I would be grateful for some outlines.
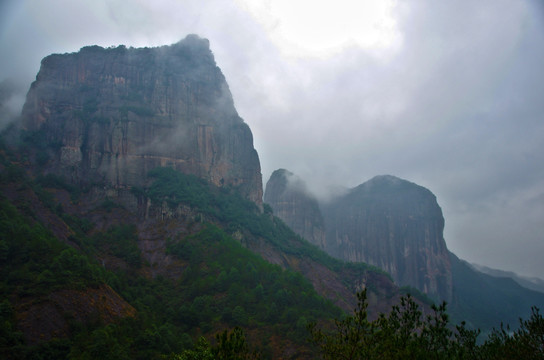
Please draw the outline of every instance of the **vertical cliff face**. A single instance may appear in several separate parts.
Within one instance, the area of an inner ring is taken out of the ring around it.
[[[23,128],[42,145],[41,162],[46,171],[62,174],[74,183],[97,183],[115,187],[143,186],[149,169],[159,166],[170,166],[180,171],[201,177],[219,186],[236,186],[244,196],[259,204],[262,202],[262,181],[258,156],[254,148],[250,129],[237,114],[225,78],[216,64],[207,40],[191,35],[174,45],[155,48],[128,49],[122,46],[106,49],[96,46],[82,48],[78,53],[49,56],[42,60],[41,68],[28,94],[23,110]]]
[[[302,180],[286,170],[276,170],[266,185],[265,202],[271,205],[276,215],[301,236],[325,250],[333,256],[347,261],[368,263],[387,271],[399,285],[413,287],[437,299],[452,301],[452,280],[450,258],[443,236],[444,220],[435,196],[428,190],[420,186],[392,176],[378,176],[340,196],[335,197],[328,203],[319,204],[313,196],[308,193]]]
[[[305,183],[299,178],[292,173],[284,169],[280,169],[273,172],[266,185],[264,201],[272,207],[275,215],[281,219],[294,231],[305,239],[321,248],[325,247],[325,231],[323,219],[317,200],[307,191]]]
[[[444,221],[441,210],[434,195],[428,190],[420,186],[392,176],[378,176],[353,189],[347,194],[335,200],[323,207],[327,232],[325,249],[334,256],[351,261],[361,261],[380,267],[391,274],[396,283],[402,286],[412,286],[436,298],[449,301],[452,297],[452,280],[450,259],[443,236]]]

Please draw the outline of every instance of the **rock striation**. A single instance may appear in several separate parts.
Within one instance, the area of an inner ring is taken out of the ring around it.
[[[323,249],[325,246],[325,230],[324,221],[316,198],[309,193],[303,180],[287,170],[280,169],[273,172],[266,185],[264,197],[264,202],[271,206],[275,215],[281,219],[296,233],[310,242]]]
[[[443,237],[444,219],[436,198],[428,189],[393,176],[377,176],[357,187],[323,207],[326,229],[326,243],[325,250],[334,256],[350,261],[370,263],[388,272],[397,284],[416,288],[434,298],[449,301],[452,297],[452,284],[451,265],[448,251]]]
[[[180,171],[196,175],[220,186],[237,187],[241,194],[260,205],[262,201],[262,180],[258,155],[253,146],[252,132],[237,113],[225,78],[216,64],[207,40],[190,34],[183,40],[173,45],[154,48],[104,48],[97,46],[84,47],[77,53],[51,55],[43,59],[40,70],[28,93],[22,114],[22,124],[27,136],[43,147],[37,157],[45,171],[62,175],[75,184],[97,184],[115,188],[126,188],[144,186],[147,172],[157,166],[170,166]]]
[[[388,272],[397,284],[415,288],[436,299],[451,301],[453,290],[450,257],[443,237],[444,219],[436,198],[429,190],[410,182],[391,176],[378,176],[342,195],[336,196],[326,203],[317,204],[315,198],[306,191],[301,180],[286,170],[279,170],[273,173],[267,184],[265,194],[265,202],[270,204],[275,214],[290,226],[297,233],[335,257],[352,262],[364,262],[380,268]]]

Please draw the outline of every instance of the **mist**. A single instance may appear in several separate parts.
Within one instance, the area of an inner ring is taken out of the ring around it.
[[[174,44],[191,32],[208,39],[216,61],[226,77],[238,113],[251,128],[261,163],[264,184],[275,169],[286,168],[304,180],[312,192],[324,197],[331,188],[354,187],[377,175],[392,174],[426,187],[435,194],[446,219],[445,239],[449,249],[470,262],[544,278],[544,166],[544,66],[544,4],[535,0],[516,1],[496,0],[443,2],[425,1],[387,1],[382,9],[370,9],[371,1],[333,3],[315,8],[313,13],[301,18],[296,11],[310,12],[302,0],[289,8],[279,1],[262,8],[242,0],[182,1],[137,1],[127,7],[123,1],[8,1],[0,5],[0,81],[10,80],[22,84],[1,106],[16,114],[44,56],[54,53],[74,52],[86,45],[143,47]],[[368,27],[357,25],[363,18]],[[363,16],[375,14],[375,20]]]

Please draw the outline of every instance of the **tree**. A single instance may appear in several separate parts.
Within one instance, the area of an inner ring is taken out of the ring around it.
[[[216,335],[216,340],[217,344],[213,347],[204,337],[200,337],[193,350],[186,350],[181,354],[168,357],[173,360],[257,360],[261,358],[260,354],[256,351],[249,350],[244,331],[240,327],[235,327],[232,331],[226,330],[221,333]]]
[[[361,292],[357,293],[358,304],[353,316],[349,316],[342,320],[335,320],[336,332],[328,334],[321,329],[317,328],[315,323],[310,323],[309,328],[312,342],[317,345],[324,359],[344,359],[348,360],[355,359],[370,359],[370,348],[373,346],[371,342],[376,331],[374,324],[368,321],[367,312],[368,303],[366,297],[366,288]]]
[[[520,327],[515,331],[511,331],[509,327],[501,325],[500,329],[494,329],[487,340],[482,347],[486,359],[544,359],[544,318],[537,307],[533,307],[529,320],[524,320],[520,319]]]
[[[311,342],[318,346],[323,359],[479,359],[480,353],[476,341],[479,331],[466,329],[464,323],[456,327],[455,335],[451,329],[446,312],[446,303],[431,306],[432,313],[424,317],[418,305],[410,295],[401,297],[399,305],[393,306],[389,314],[380,314],[377,320],[368,321],[367,309],[366,289],[357,293],[358,305],[352,316],[348,316],[342,320],[335,320],[335,331],[327,332],[317,328],[315,324],[310,325]]]
[[[241,360],[260,359],[260,354],[255,351],[250,351],[248,344],[247,344],[244,331],[240,327],[236,327],[230,332],[226,330],[220,334],[216,335],[217,345],[211,349],[216,360]]]

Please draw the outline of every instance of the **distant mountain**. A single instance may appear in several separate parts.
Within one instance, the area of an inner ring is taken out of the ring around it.
[[[263,203],[260,165],[249,128],[237,114],[226,82],[215,62],[207,40],[192,35],[174,45],[145,49],[84,47],[78,53],[46,56],[28,93],[20,121],[1,134],[0,143],[0,358],[80,358],[147,359],[171,356],[197,345],[202,337],[209,339],[226,328],[241,327],[266,358],[316,359],[315,349],[307,345],[307,324],[315,322],[328,328],[358,305],[356,292],[366,289],[369,317],[374,319],[398,303],[401,295],[412,292],[424,314],[430,314],[430,299],[416,289],[436,298],[451,298],[456,317],[467,314],[472,324],[489,326],[489,320],[503,320],[505,310],[513,314],[533,300],[541,305],[539,295],[528,299],[523,288],[491,280],[459,262],[451,262],[442,237],[444,219],[433,193],[415,184],[390,176],[381,176],[339,195],[327,204],[318,204],[299,178],[282,169],[267,184],[271,191],[266,197],[286,221],[274,216],[271,207]],[[498,306],[487,306],[495,295]],[[329,250],[337,259],[318,247]]]
[[[271,205],[276,214],[302,236],[311,228],[326,229],[324,245],[318,244],[330,254],[341,259],[372,264],[390,273],[397,284],[417,289],[437,300],[446,300],[449,304],[449,311],[455,322],[465,321],[472,326],[481,328],[485,332],[503,322],[516,327],[519,318],[528,318],[532,306],[544,307],[544,294],[523,287],[510,276],[501,276],[504,272],[480,269],[461,260],[447,249],[443,236],[444,219],[435,197],[430,191],[420,186],[393,176],[378,176],[319,205],[322,214],[316,214],[315,207],[306,205],[316,203],[315,197],[308,193],[302,180],[286,170],[277,170],[268,182],[265,193],[265,202]],[[313,225],[312,219],[317,219]]]
[[[277,170],[272,175],[265,190],[265,202],[271,205],[276,215],[282,219],[298,233],[337,258],[348,261],[369,263],[388,272],[399,286],[410,286],[436,299],[451,300],[452,294],[451,265],[443,235],[444,219],[435,197],[429,190],[404,180],[391,176],[378,176],[361,185],[319,205],[315,197],[308,193],[302,180],[286,170]]]
[[[471,266],[476,270],[485,274],[500,278],[510,278],[525,288],[537,291],[544,293],[544,280],[536,277],[528,277],[522,276],[510,271],[506,271],[495,269],[480,265],[472,263]]]
[[[386,270],[400,286],[411,286],[436,299],[451,300],[452,292],[451,267],[443,234],[444,221],[441,210],[436,201],[436,197],[428,190],[413,183],[391,176],[377,176],[351,190],[346,194],[323,205],[323,211],[326,228],[326,251],[339,258],[351,261],[365,262]]]
[[[531,290],[523,287],[511,278],[505,277],[497,277],[486,274],[477,270],[467,262],[450,253],[452,269],[454,292],[454,298],[450,307],[454,321],[464,321],[475,326],[485,329],[499,326],[498,321],[515,326],[519,325],[519,318],[528,318],[531,312],[531,307],[536,306],[540,308],[544,305],[544,293]]]

